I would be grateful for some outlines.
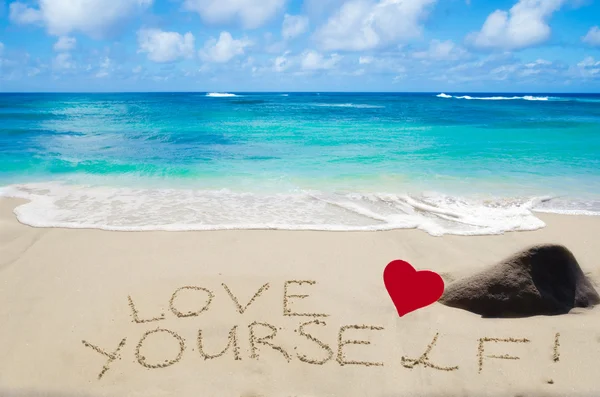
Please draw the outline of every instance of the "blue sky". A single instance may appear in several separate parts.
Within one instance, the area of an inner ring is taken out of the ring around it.
[[[590,0],[150,0],[0,0],[0,91],[414,91],[573,92],[600,92],[600,2]]]

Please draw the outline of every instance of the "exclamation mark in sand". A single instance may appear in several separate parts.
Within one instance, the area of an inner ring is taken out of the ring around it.
[[[554,362],[558,362],[560,359],[560,354],[558,350],[558,349],[560,345],[559,339],[560,337],[560,333],[556,333],[555,335],[555,339],[553,352],[554,352],[553,356],[553,360]]]
[[[560,354],[558,349],[560,345],[560,340],[559,342],[560,334],[561,333],[556,333],[555,335],[553,351],[553,362],[555,362],[555,363],[560,361]],[[551,379],[546,382],[549,384],[554,384],[554,381]]]

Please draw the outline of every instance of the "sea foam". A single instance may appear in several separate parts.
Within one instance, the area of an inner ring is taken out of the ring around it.
[[[214,93],[207,93],[206,96],[209,97],[234,97],[238,96],[238,95],[230,93],[216,93],[212,92]]]
[[[466,95],[464,96],[453,96],[443,93],[437,95],[437,97],[442,98],[467,99],[465,100],[517,100],[540,101],[548,101],[551,97],[543,96],[545,97],[537,96],[529,96],[531,95],[521,96],[505,97],[501,96],[485,97],[475,97]]]
[[[536,206],[550,202],[549,198],[480,199],[457,197],[433,193],[418,195],[383,193],[336,193],[316,191],[303,191],[264,194],[223,190],[165,189],[143,189],[74,185],[54,182],[36,184],[12,185],[0,189],[0,196],[24,198],[30,201],[14,209],[20,222],[36,227],[90,228],[120,231],[139,231],[162,230],[169,231],[255,229],[359,231],[405,229],[419,229],[437,237],[445,234],[464,235],[488,235],[514,231],[536,230],[546,225],[535,216]],[[547,205],[539,210],[546,212],[561,212]],[[589,211],[589,215],[599,215],[600,211]]]

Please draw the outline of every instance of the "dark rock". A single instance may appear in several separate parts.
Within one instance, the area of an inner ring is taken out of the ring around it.
[[[600,297],[582,271],[574,256],[567,248],[557,245],[540,245],[522,251],[477,274],[454,282],[447,287],[439,302],[449,306],[459,308],[488,317],[517,317],[565,314],[575,307],[589,307],[600,303]]]

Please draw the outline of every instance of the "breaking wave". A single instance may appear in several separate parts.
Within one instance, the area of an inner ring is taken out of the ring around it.
[[[168,231],[257,229],[348,231],[369,231],[403,229],[419,229],[437,237],[445,234],[462,235],[490,235],[513,231],[524,231],[540,229],[546,225],[533,214],[539,208],[544,212],[600,214],[596,205],[588,211],[577,212],[578,206],[553,208],[549,198],[474,199],[437,194],[416,195],[383,193],[332,193],[317,191],[299,191],[284,193],[264,193],[235,192],[230,190],[150,189],[73,185],[55,182],[33,184],[13,185],[0,188],[0,196],[22,198],[30,201],[14,209],[21,223],[37,227],[88,228],[121,231],[139,231],[162,230]]]
[[[238,95],[230,93],[216,93],[212,92],[214,93],[207,93],[206,96],[209,97],[237,97]]]
[[[466,95],[464,96],[453,96],[443,93],[437,95],[437,97],[442,98],[467,99],[465,100],[517,100],[540,101],[547,101],[551,98],[547,96],[521,96],[505,97],[501,96],[485,97],[475,97]]]

